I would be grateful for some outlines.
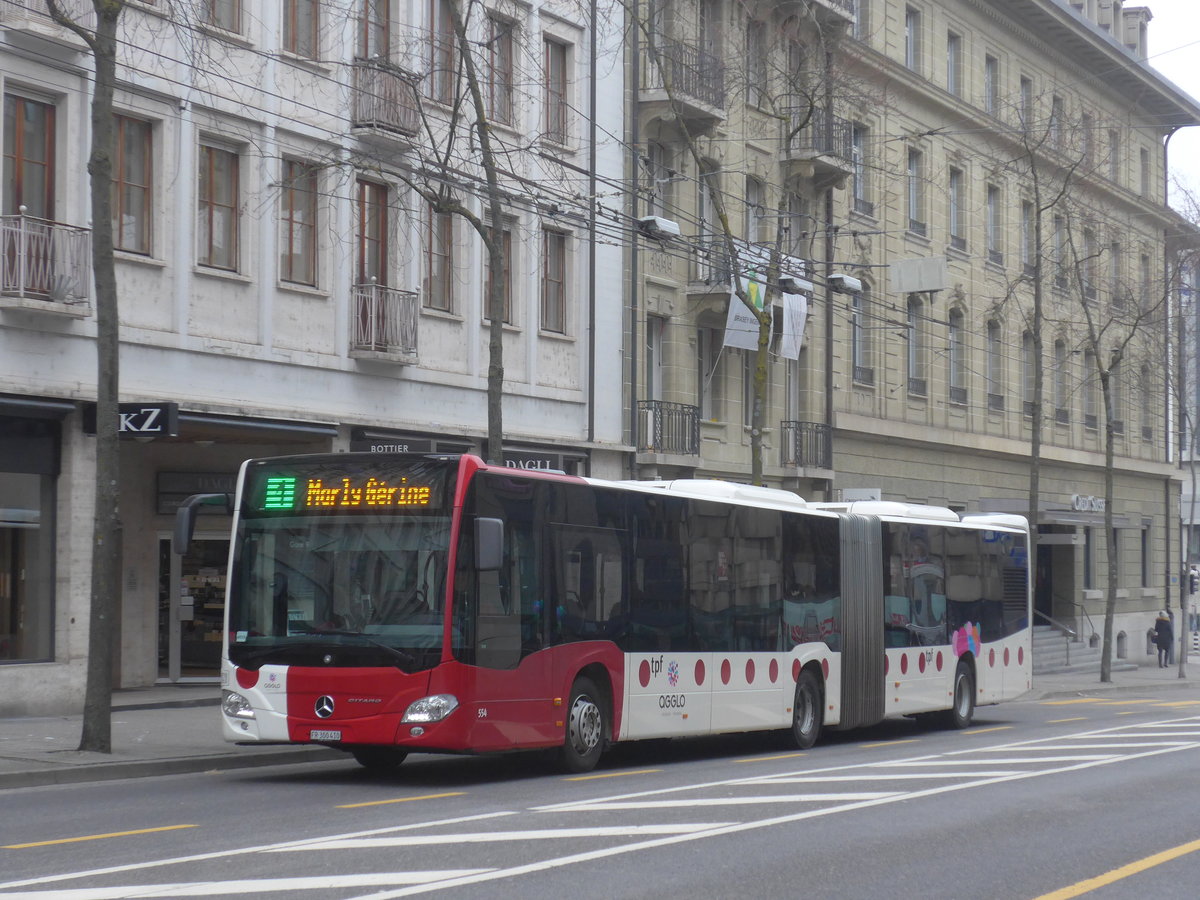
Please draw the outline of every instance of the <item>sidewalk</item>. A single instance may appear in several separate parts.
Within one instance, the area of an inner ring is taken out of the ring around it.
[[[329,760],[350,760],[344,752],[315,746],[238,746],[225,743],[220,736],[217,685],[171,685],[113,693],[112,754],[78,752],[82,716],[0,719],[0,789],[72,783]],[[1159,669],[1153,658],[1137,659],[1137,670],[1112,672],[1112,682],[1102,684],[1096,672],[1034,676],[1033,688],[1016,702],[1075,696],[1126,694],[1172,689],[1189,690],[1200,700],[1200,659],[1187,665],[1187,678],[1180,679],[1177,665]]]

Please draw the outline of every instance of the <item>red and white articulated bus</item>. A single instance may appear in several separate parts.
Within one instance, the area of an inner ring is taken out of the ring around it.
[[[1031,682],[1029,536],[1025,519],[1010,515],[960,515],[948,509],[888,502],[813,505],[785,491],[712,481],[618,482],[492,466],[473,455],[427,456],[344,453],[248,460],[240,471],[234,513],[222,665],[222,730],[235,743],[317,743],[346,750],[365,767],[395,767],[411,752],[487,752],[556,747],[567,771],[588,771],[613,741],[790,728],[800,748],[812,747],[823,729],[870,725],[888,716],[917,716],[961,728],[970,724],[977,704],[994,704],[1028,691]],[[196,497],[181,509],[176,538],[186,543],[192,525]]]

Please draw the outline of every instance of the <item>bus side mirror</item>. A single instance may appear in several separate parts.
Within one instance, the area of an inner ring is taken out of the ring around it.
[[[475,526],[475,565],[477,570],[482,571],[498,570],[502,567],[503,559],[504,535],[504,525],[502,520],[497,518],[478,517],[474,520]]]
[[[173,553],[183,556],[189,549],[194,529],[197,507],[209,505],[225,506],[226,515],[233,515],[233,496],[227,493],[214,493],[210,494],[195,494],[190,496],[177,508],[172,543]]]

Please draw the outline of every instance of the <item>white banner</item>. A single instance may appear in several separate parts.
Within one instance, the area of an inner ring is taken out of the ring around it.
[[[795,360],[799,358],[808,312],[808,298],[802,294],[789,294],[783,294],[783,317],[780,353],[782,357]]]
[[[759,337],[759,322],[757,317],[736,294],[731,293],[729,298],[727,318],[723,342],[723,346],[749,350],[757,350]]]

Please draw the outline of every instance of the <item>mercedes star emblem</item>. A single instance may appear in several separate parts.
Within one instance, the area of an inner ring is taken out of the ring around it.
[[[326,694],[317,699],[314,705],[314,710],[317,717],[324,719],[329,718],[334,712],[334,699]]]

